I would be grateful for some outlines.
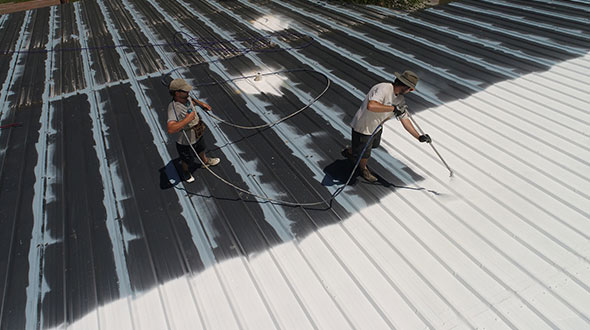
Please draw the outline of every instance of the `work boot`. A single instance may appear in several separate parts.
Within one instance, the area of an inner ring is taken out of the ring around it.
[[[365,169],[360,169],[361,176],[366,180],[369,182],[373,183],[379,180],[378,179],[378,178],[371,173],[368,169],[369,168],[363,168]]]
[[[216,165],[220,163],[220,159],[218,158],[208,158],[207,163],[206,161],[206,165],[205,167],[215,166]]]

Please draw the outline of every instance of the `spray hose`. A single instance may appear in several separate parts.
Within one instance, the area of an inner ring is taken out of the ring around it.
[[[323,199],[313,202],[294,202],[276,199],[260,195],[238,186],[221,177],[216,173],[206,164],[203,161],[198,155],[192,144],[190,146],[191,149],[197,157],[204,168],[208,170],[211,174],[224,183],[243,193],[247,194],[259,199],[282,205],[293,206],[301,206],[306,207],[327,204],[331,206],[331,202],[338,196],[351,181],[365,151],[372,142],[373,137],[382,127],[383,123],[380,123],[370,136],[369,140],[358,157],[352,170],[344,184],[343,184],[331,194],[330,198]],[[190,140],[186,132],[183,129],[183,133],[188,142]]]
[[[223,54],[235,54],[235,56],[242,56],[249,52],[274,52],[292,49],[301,49],[307,47],[313,42],[313,38],[309,37],[309,41],[301,45],[287,48],[273,47],[268,40],[273,37],[294,40],[308,36],[287,32],[276,32],[255,38],[239,39],[227,41],[202,41],[183,32],[178,32],[174,34],[172,43],[119,44],[95,46],[97,47],[53,48],[46,50],[0,50],[0,55],[23,54],[80,51],[87,51],[117,48],[130,48],[163,47],[170,46],[183,50],[180,52],[197,52],[202,50],[219,52]],[[363,155],[375,135],[383,126],[383,121],[373,132],[370,137],[369,142],[365,145],[345,183],[333,192],[330,197],[319,201],[302,203],[276,199],[260,195],[238,186],[223,178],[210,169],[202,160],[192,145],[189,146],[201,163],[211,174],[224,183],[243,193],[250,195],[256,198],[278,204],[293,206],[314,206],[324,204],[331,205],[331,201],[337,197],[351,181]],[[240,129],[254,130],[270,127],[295,116],[308,108],[326,93],[330,86],[331,82],[327,76],[319,71],[302,68],[300,69],[282,70],[268,73],[252,75],[195,85],[197,87],[217,85],[242,79],[246,79],[291,72],[310,72],[320,74],[326,81],[326,85],[322,92],[301,108],[284,117],[272,122],[260,125],[246,126],[229,122],[207,111],[209,116],[222,123]],[[260,46],[254,47],[245,47],[239,48],[232,45],[235,41],[242,42],[249,42]],[[226,59],[228,57],[204,62],[198,64],[209,64]],[[182,42],[178,36],[188,36],[188,42]],[[181,68],[175,68],[163,77],[169,76]],[[4,125],[0,128],[16,127],[18,124]],[[183,130],[184,137],[190,142],[187,133]],[[167,85],[163,78],[162,83]]]

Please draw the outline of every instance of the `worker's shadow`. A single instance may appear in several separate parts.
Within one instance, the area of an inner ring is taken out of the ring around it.
[[[162,190],[169,189],[174,187],[183,181],[179,173],[182,173],[180,162],[180,158],[176,158],[167,163],[164,167],[159,169],[160,177],[160,187]]]
[[[324,186],[342,185],[346,183],[354,167],[353,163],[346,159],[338,159],[324,168],[325,175],[321,183]],[[357,183],[358,173],[354,173],[348,185],[353,185]]]
[[[379,172],[387,171],[384,167],[376,166],[379,168],[372,173],[379,179],[375,183],[370,183],[360,177],[358,169],[354,173],[348,185],[352,186],[356,185],[359,180],[362,184],[371,185],[376,185],[391,189],[402,189],[420,191],[426,191],[435,195],[440,195],[438,192],[418,186],[414,187],[406,184],[400,179],[392,173],[384,173],[384,175],[380,175]],[[325,175],[322,181],[322,185],[325,186],[342,185],[346,183],[355,165],[349,159],[338,159],[333,162],[324,168]],[[411,173],[409,174],[416,175],[415,173]]]

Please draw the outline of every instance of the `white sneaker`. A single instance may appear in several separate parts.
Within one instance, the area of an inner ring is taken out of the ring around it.
[[[208,160],[206,164],[206,167],[213,166],[214,166],[220,163],[220,159],[218,158],[208,158]]]
[[[195,181],[194,176],[193,178],[192,174],[189,174],[187,179],[185,180],[187,183],[191,183]]]

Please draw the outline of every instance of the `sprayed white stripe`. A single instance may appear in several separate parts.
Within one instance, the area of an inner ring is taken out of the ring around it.
[[[400,14],[394,11],[379,7],[375,7],[376,10],[385,15],[398,19],[402,19],[412,24],[416,24],[427,27],[440,32],[446,33],[472,44],[481,45],[486,48],[492,49],[501,53],[523,59],[530,62],[537,63],[543,66],[552,66],[556,64],[555,62],[542,58],[530,56],[519,50],[503,47],[501,42],[480,38],[468,33],[464,33],[454,29],[450,26],[439,26],[406,14]],[[579,74],[579,68],[572,68],[565,66],[558,68],[561,70],[555,70],[550,74],[563,73],[559,75],[559,86],[567,85],[569,87],[562,92],[578,99],[585,98],[586,91],[581,91],[579,87],[581,79],[586,77]],[[525,78],[524,81],[537,85],[539,87],[555,84],[558,79],[549,79],[544,75],[539,75],[533,80],[526,76],[517,78]],[[374,19],[370,19],[357,15],[353,12],[347,13],[364,22],[377,26],[383,27],[383,24]],[[342,10],[337,6],[328,6],[333,10]]]
[[[0,29],[3,28],[4,28],[4,24],[7,22],[9,15],[4,15],[0,16]]]
[[[540,9],[530,6],[524,6],[512,3],[506,1],[488,0],[481,0],[486,2],[500,5],[510,7],[521,10],[525,10],[553,17],[567,21],[572,21],[584,24],[590,24],[590,19],[583,19],[566,15],[559,14],[555,12]],[[573,6],[570,4],[573,8],[580,10],[588,11],[588,7],[578,6]],[[561,2],[559,3],[562,4],[568,5],[567,3]],[[543,1],[543,2],[547,3],[547,0]],[[554,2],[553,0],[549,2]]]
[[[27,27],[31,21],[32,11],[27,11],[21,27],[18,40],[15,46],[15,53],[13,51],[9,66],[7,77],[0,91],[0,121],[4,120],[9,116],[10,112],[9,110],[11,105],[7,100],[8,96],[14,93],[9,91],[9,90],[14,82],[15,77],[19,77],[24,70],[24,65],[16,63],[20,56],[19,50],[23,49],[23,45],[29,40],[29,33],[25,33]]]
[[[590,7],[588,7],[589,4],[590,6],[590,1],[586,0],[567,0],[563,1],[549,0],[534,0],[534,1],[552,5],[557,5],[571,8],[583,11],[590,12]],[[571,2],[578,2],[586,5],[587,6],[580,5]]]
[[[205,223],[205,217],[201,218],[195,213],[195,207],[191,205],[191,200],[186,196],[181,194],[180,190],[175,190],[177,194],[182,207],[182,215],[188,220],[187,224],[192,234],[193,241],[200,253],[200,256],[206,268],[211,267],[215,269],[215,260],[211,250],[206,246],[206,242],[212,244],[213,240],[209,239],[198,223]],[[171,158],[165,147],[167,136],[162,130],[162,128],[153,111],[153,107],[136,80],[132,85],[136,92],[135,94],[139,105],[143,108],[142,114],[150,114],[145,117],[154,137],[157,148],[162,159],[169,162]],[[158,33],[148,33],[149,30],[132,10],[135,22],[139,25],[145,35],[152,39]],[[216,286],[211,288],[214,293],[219,299],[223,299],[226,289],[223,287]],[[230,319],[220,320],[218,318],[217,322],[222,322],[224,328],[232,328],[236,326]],[[203,319],[201,311],[195,299],[194,303],[200,320],[195,322],[207,322],[207,319]],[[172,67],[172,63],[169,60],[169,55],[156,48],[161,57]],[[174,301],[175,298],[167,299],[167,292],[160,292],[160,297],[166,301]],[[178,25],[173,18],[168,17],[167,21],[179,30]],[[160,14],[166,12],[156,4],[152,4]],[[130,75],[130,63],[122,63],[123,66]],[[231,300],[226,300],[219,306],[231,306]],[[194,301],[195,293],[192,292],[192,283],[189,289]],[[169,313],[174,316],[177,310],[170,310]],[[170,319],[169,322],[175,322],[179,319],[175,316],[174,320]],[[225,308],[221,309],[217,308],[216,313],[222,312]],[[163,141],[156,141],[158,135]],[[125,58],[123,54],[119,53],[121,58]],[[149,305],[145,305],[146,311]],[[186,317],[181,320],[188,320]],[[119,39],[118,35],[114,36]]]
[[[44,64],[45,70],[45,85],[42,97],[42,105],[40,117],[41,126],[39,133],[39,138],[35,146],[37,153],[37,163],[34,170],[36,180],[33,189],[34,193],[32,202],[33,222],[28,258],[29,264],[28,285],[26,289],[25,329],[34,329],[38,328],[37,319],[43,325],[43,315],[38,315],[38,302],[42,300],[48,289],[43,270],[45,264],[43,253],[47,245],[60,242],[60,240],[52,238],[46,228],[47,213],[45,206],[52,200],[56,200],[52,187],[52,182],[56,175],[55,170],[49,163],[53,156],[55,146],[48,141],[48,136],[56,132],[50,125],[53,114],[47,100],[50,88],[50,77],[53,66],[54,58],[48,52]],[[50,49],[54,44],[53,36],[55,31],[55,7],[50,9],[48,41],[44,49]]]
[[[551,118],[537,112],[529,112],[533,116],[541,116],[547,121],[548,125],[560,125],[565,129],[570,130],[574,127],[580,126],[580,123],[571,119],[568,112],[561,113],[560,106],[550,99],[544,100],[543,95],[541,97],[530,101],[539,103],[539,106],[544,107],[548,106],[553,109],[556,109],[556,113]],[[420,93],[427,100],[437,105],[442,103],[436,95],[439,89],[433,86],[425,85],[425,81],[421,81]],[[565,98],[561,101],[566,103],[574,109],[578,109],[583,112],[580,101],[578,98]],[[370,65],[361,59],[352,55],[348,58],[370,70],[374,69]],[[478,91],[482,89],[467,82],[460,79],[454,81],[474,91]],[[545,86],[535,83],[534,90],[539,91],[547,90],[547,94],[551,92]],[[334,10],[339,10],[351,16],[356,16],[349,11],[335,8],[335,6],[325,5]],[[421,63],[415,63],[422,68],[431,69],[429,64]],[[378,72],[377,74],[384,77],[390,76],[385,72]],[[507,92],[513,93],[516,97],[522,95],[511,90]],[[560,137],[564,137],[569,141],[568,134],[560,134]],[[337,51],[341,53],[346,51],[336,47]],[[341,28],[343,32],[347,33],[347,28]],[[328,43],[327,45],[331,47],[335,46]],[[577,86],[573,82],[570,86]],[[524,87],[525,91],[531,87]],[[513,106],[519,107],[518,103]],[[508,112],[511,115],[515,112]],[[446,76],[440,72],[437,73]],[[281,5],[287,6],[282,3]]]
[[[331,251],[331,255],[336,257],[328,261],[333,263],[334,267],[342,266],[346,274],[361,292],[360,293],[366,297],[354,296],[352,289],[349,299],[362,299],[366,305],[362,307],[373,306],[373,310],[369,313],[367,310],[367,315],[372,315],[371,319],[375,322],[374,325],[378,327],[381,321],[389,327],[394,327],[393,318],[388,312],[388,308],[379,305],[383,304],[387,305],[393,303],[387,299],[392,297],[390,293],[386,299],[379,294],[381,292],[395,293],[396,299],[402,300],[412,308],[413,306],[411,302],[406,299],[408,298],[399,296],[400,292],[396,285],[390,282],[385,285],[391,286],[386,289],[382,289],[377,292],[371,289],[372,285],[365,283],[361,285],[362,279],[364,274],[358,273],[357,274],[358,268],[356,270],[348,265],[344,265],[343,259],[332,249],[335,249],[334,244],[339,244],[345,242],[344,244],[349,245],[354,241],[350,235],[345,234],[345,232],[339,230],[340,228],[335,230],[341,235],[344,235],[340,242],[328,242],[323,235],[318,234],[310,235],[315,237],[324,244],[327,250]],[[223,11],[234,18],[237,21],[249,26],[248,22],[245,22],[244,20],[234,13],[217,4],[213,4],[216,8]],[[415,316],[408,318],[415,322],[419,323],[423,322],[427,324],[429,322],[422,317],[419,312]],[[349,196],[346,196],[344,204],[354,210],[358,209],[358,202],[356,205],[350,203]],[[300,252],[305,255],[308,262],[312,262],[313,258],[305,251]],[[279,40],[274,40],[277,44],[281,45],[285,48],[289,48],[289,46]],[[314,107],[325,111],[330,109],[315,104]],[[296,135],[290,137],[293,141],[301,139]],[[321,170],[316,166],[310,166],[310,170]],[[342,302],[347,300],[335,299],[339,303],[343,303],[343,305],[349,305]],[[296,94],[303,94],[303,93],[294,88]],[[304,63],[310,62],[304,58],[300,61]],[[304,143],[298,142],[294,144],[298,147]],[[383,278],[380,278],[376,283],[382,283]],[[261,11],[261,9],[256,6],[256,10]],[[282,129],[280,135],[286,130]],[[289,26],[295,23],[289,22]],[[354,322],[353,317],[350,322]],[[385,299],[389,302],[384,303]],[[324,262],[328,262],[327,258]],[[365,302],[364,298],[368,299]],[[359,97],[365,97],[363,95]],[[306,148],[304,146],[300,148]],[[378,314],[373,314],[375,312]]]
[[[127,198],[116,193],[122,191],[122,179],[117,175],[118,171],[115,164],[108,164],[107,159],[105,140],[102,135],[106,128],[102,115],[104,111],[101,107],[98,94],[94,89],[96,73],[92,68],[91,60],[88,52],[82,52],[83,70],[85,82],[91,89],[86,93],[90,107],[90,115],[92,122],[92,131],[95,144],[95,149],[99,163],[99,169],[103,183],[103,192],[104,196],[103,203],[106,213],[106,225],[113,248],[113,254],[115,262],[115,266],[119,287],[119,296],[127,298],[127,304],[120,307],[128,309],[128,313],[124,313],[127,317],[117,320],[122,327],[133,329],[133,311],[130,305],[130,298],[132,293],[130,281],[124,256],[126,255],[123,244],[124,240],[119,229],[119,222],[125,214],[120,202]],[[85,37],[88,33],[82,22],[81,8],[80,1],[74,4],[75,19],[80,37],[79,40],[83,49],[89,48]],[[97,309],[89,319],[95,319],[98,325],[99,314]]]
[[[517,16],[509,14],[494,10],[484,9],[458,2],[459,3],[452,3],[452,6],[463,9],[484,14],[488,16],[493,16],[528,25],[535,27],[540,27],[556,31],[577,37],[586,39],[590,39],[590,36],[585,35],[582,30],[577,30],[565,28],[526,19],[524,16]]]
[[[516,37],[522,40],[533,41],[548,47],[578,55],[582,55],[588,50],[576,47],[571,47],[566,45],[555,43],[551,39],[544,37],[521,33],[513,30],[502,28],[490,23],[486,23],[473,19],[468,18],[465,16],[461,16],[460,19],[455,15],[440,9],[431,8],[426,11],[438,13],[444,12],[442,15],[450,17],[485,29],[512,37]]]
[[[403,58],[413,63],[423,69],[455,81],[460,84],[472,90],[479,91],[483,90],[480,86],[482,82],[474,80],[468,80],[455,75],[445,68],[435,66],[431,64],[418,59],[415,56],[384,45],[381,41],[374,39],[369,35],[363,33],[359,33],[351,29],[342,27],[336,24],[331,24],[330,27],[369,44],[382,52],[390,54],[398,58]],[[391,79],[392,74],[382,69],[378,69],[363,59],[363,57],[353,53],[328,40],[323,39],[319,36],[315,39],[325,47],[345,56],[349,59],[362,66],[369,71],[374,73],[387,79]],[[426,81],[421,81],[420,89],[421,93],[428,93],[430,90],[429,96],[437,104],[443,103],[435,93],[436,87],[431,85]],[[286,8],[297,13],[300,9],[289,4],[272,0],[277,4]],[[319,22],[324,22],[326,18],[306,11],[306,16],[310,17]],[[395,32],[396,27],[388,27]],[[298,23],[299,29],[304,29]],[[438,45],[433,47],[439,47]]]
[[[307,143],[300,143],[297,150],[293,144],[285,145],[291,150],[293,155],[305,163],[309,163],[309,159],[305,156],[317,154],[310,147],[309,149],[302,146],[314,144],[309,137],[299,135],[296,127],[289,126],[289,122],[282,122],[280,128],[291,127],[287,130],[273,127],[274,132],[284,140],[290,141],[299,140],[307,140]],[[293,235],[283,220],[288,218],[283,209],[283,208],[272,206],[268,207],[264,206],[262,208],[265,213],[265,221],[269,222],[280,236],[283,241],[287,241],[293,239]],[[272,105],[271,103],[262,101],[255,96],[248,95],[247,93],[239,93],[246,104],[248,109],[257,109],[256,113],[270,122],[280,119],[280,116],[269,113],[266,109]],[[259,192],[272,198],[289,198],[283,191],[277,189],[275,184],[255,181],[255,191]],[[203,15],[195,11],[195,16],[200,20],[210,27],[225,40],[232,40],[233,37],[231,32],[216,24]],[[264,173],[255,170],[260,167],[258,160],[252,160],[236,159],[245,165],[242,177],[249,177],[248,174],[252,174],[255,176],[262,176]],[[265,71],[272,72],[284,68],[271,68],[265,65],[263,61],[256,55],[251,52],[244,54],[244,56],[255,63],[257,67],[267,67]],[[298,100],[303,104],[308,103],[311,98],[308,93],[304,93],[293,87],[292,91],[301,98]],[[213,68],[219,75],[228,79],[232,79],[225,70],[219,69],[216,64]],[[320,181],[323,176],[323,172],[315,170],[315,178]],[[215,3],[208,3],[221,10],[226,10]],[[235,145],[233,147],[239,153],[245,153]],[[255,83],[251,80],[247,81],[242,81],[252,83],[253,88],[257,88]],[[275,94],[280,94],[280,90],[275,86]],[[225,141],[230,142],[225,136],[221,136]],[[233,16],[233,13],[227,12],[228,14]],[[310,97],[306,99],[303,95]]]

